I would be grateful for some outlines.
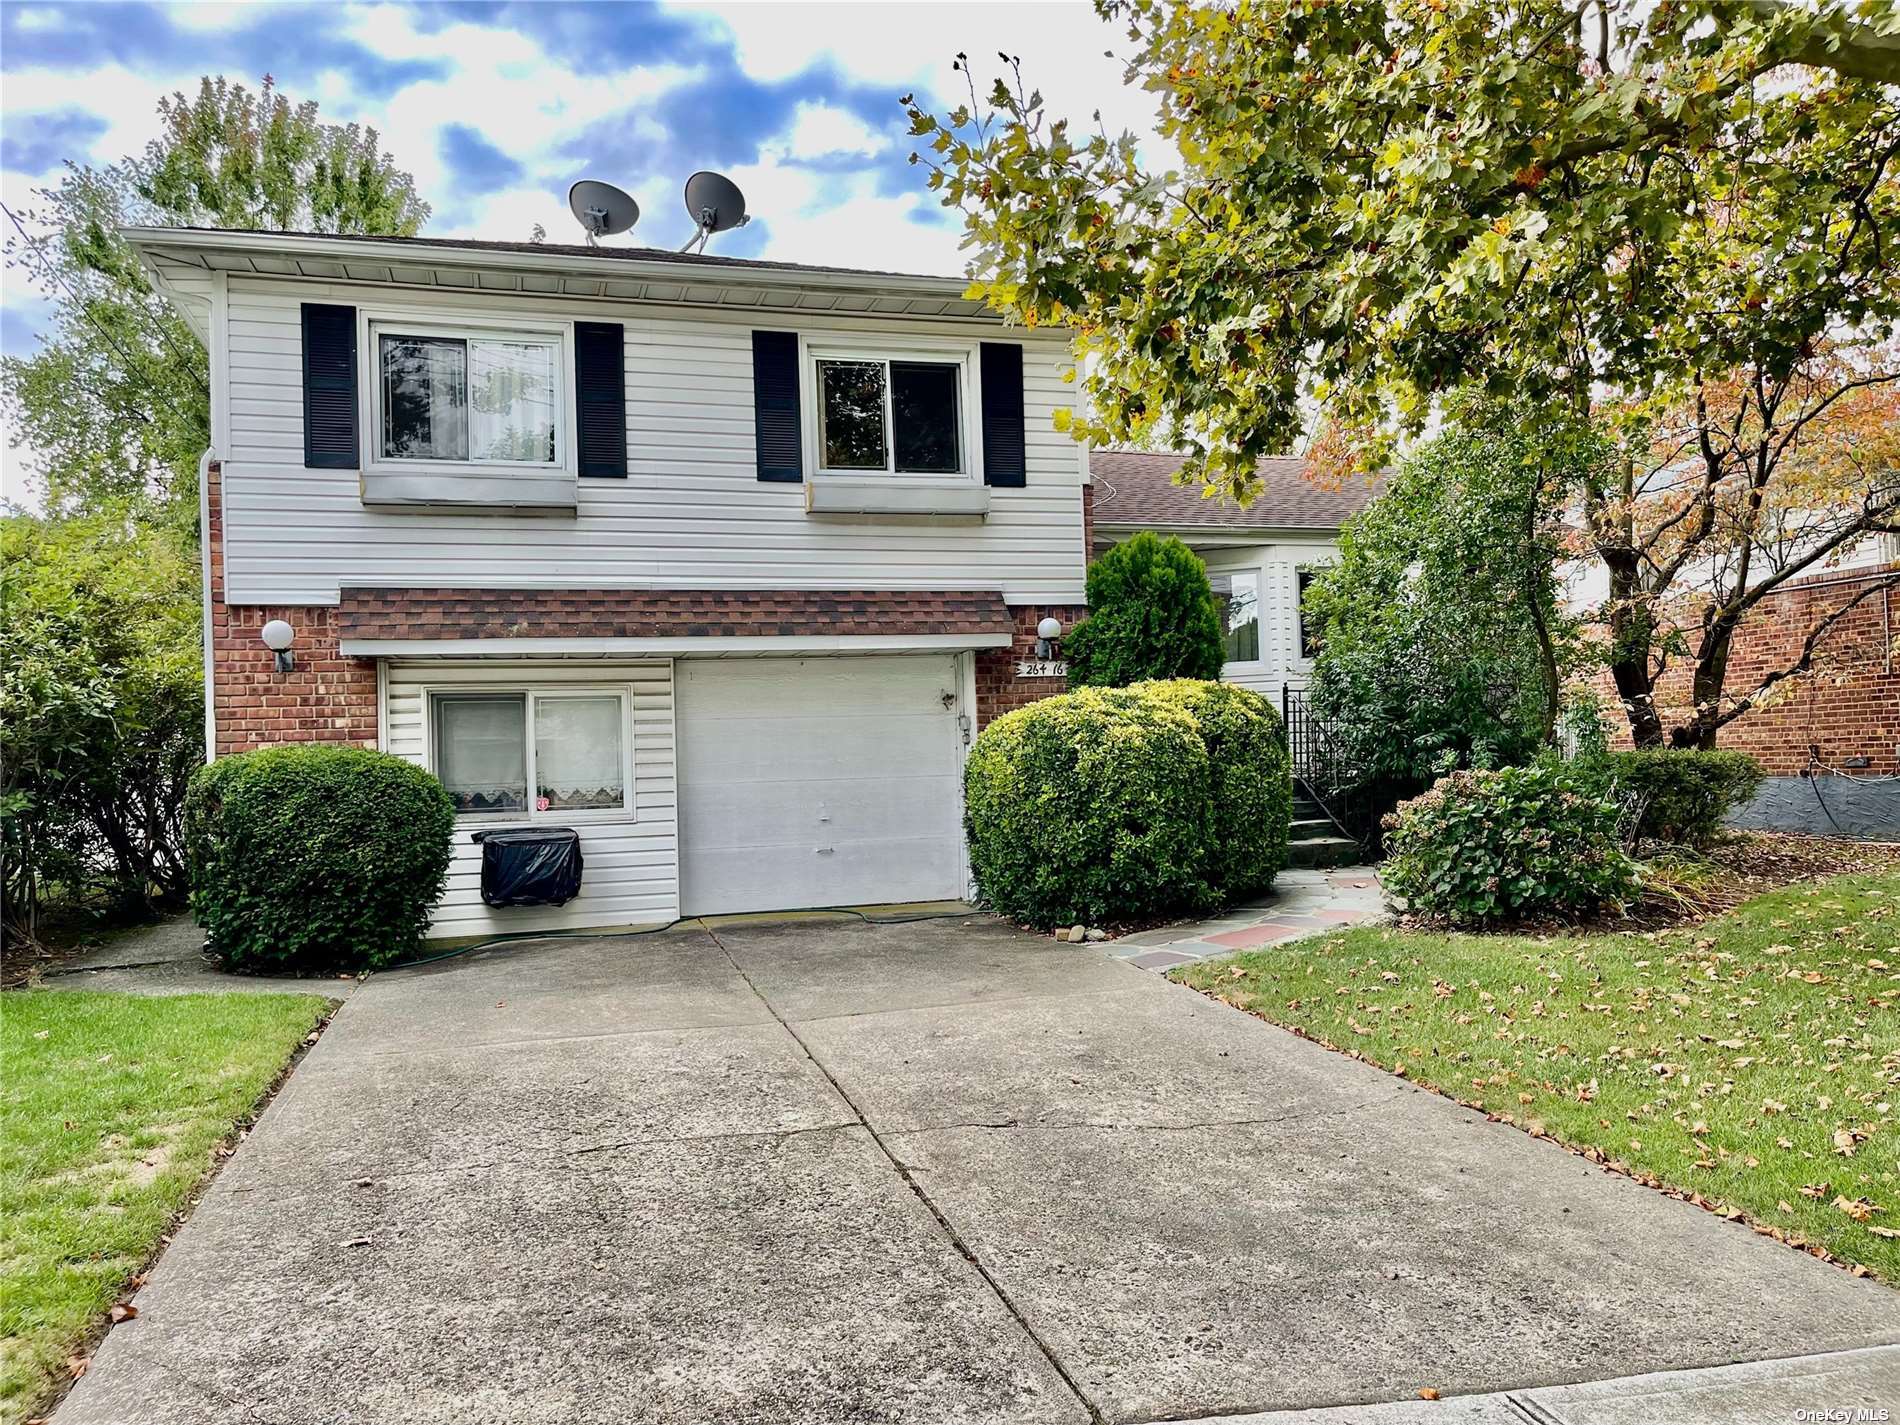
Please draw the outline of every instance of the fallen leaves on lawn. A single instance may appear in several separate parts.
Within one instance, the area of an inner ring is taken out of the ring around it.
[[[1843,1195],[1837,1195],[1831,1205],[1859,1224],[1868,1222],[1875,1213],[1883,1210],[1865,1198],[1848,1199]]]
[[[139,1314],[138,1307],[127,1301],[120,1301],[111,1307],[108,1314],[112,1323],[117,1324],[123,1321],[136,1318]]]

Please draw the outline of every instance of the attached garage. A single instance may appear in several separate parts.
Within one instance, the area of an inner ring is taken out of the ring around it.
[[[681,913],[686,915],[956,898],[965,892],[960,779],[964,729],[961,660],[953,654],[681,660],[676,664]]]

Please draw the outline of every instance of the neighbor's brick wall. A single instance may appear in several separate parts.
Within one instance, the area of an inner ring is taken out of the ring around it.
[[[212,689],[216,756],[286,743],[339,742],[375,747],[378,739],[377,681],[374,660],[343,657],[339,651],[335,608],[328,606],[271,607],[247,605],[227,606],[224,600],[224,549],[219,465],[213,464],[208,475],[209,545],[212,593]],[[295,631],[293,672],[279,674],[260,636],[263,625],[275,617],[287,620]]]
[[[979,650],[975,657],[978,730],[998,716],[1048,696],[1066,691],[1066,681],[1061,678],[1018,678],[1014,672],[1017,661],[1035,657],[1036,627],[1043,617],[1052,615],[1062,621],[1065,636],[1086,613],[1086,607],[1074,605],[1031,605],[1009,607],[1015,623],[1011,647]]]
[[[1888,589],[1869,595],[1833,627],[1817,648],[1812,673],[1780,684],[1767,701],[1720,730],[1717,746],[1753,754],[1771,776],[1797,775],[1810,766],[1810,748],[1823,765],[1839,769],[1853,756],[1870,759],[1858,775],[1894,775],[1900,766],[1900,652],[1892,644],[1900,629],[1900,594]],[[1894,568],[1819,575],[1785,585],[1756,606],[1737,632],[1726,688],[1738,694],[1754,687],[1767,672],[1794,663],[1810,629],[1849,600],[1869,581]],[[1670,672],[1657,692],[1665,722],[1686,712],[1689,700],[1687,675]],[[1613,729],[1620,745],[1629,746],[1627,720]]]

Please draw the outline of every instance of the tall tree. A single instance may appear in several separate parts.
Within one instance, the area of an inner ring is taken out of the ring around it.
[[[1586,658],[1576,619],[1564,607],[1558,569],[1564,556],[1563,495],[1580,479],[1614,465],[1615,449],[1589,426],[1545,428],[1472,410],[1411,452],[1396,466],[1379,497],[1342,529],[1338,562],[1313,580],[1303,611],[1320,642],[1309,696],[1337,733],[1337,754],[1351,773],[1403,796],[1420,789],[1446,768],[1521,762],[1554,739],[1564,684]]]
[[[292,103],[267,76],[257,93],[221,78],[204,78],[194,99],[178,93],[158,103],[159,133],[141,154],[97,168],[70,161],[59,185],[37,191],[33,208],[8,218],[6,261],[24,267],[54,306],[50,327],[35,355],[7,358],[0,368],[0,395],[14,421],[16,442],[29,448],[47,506],[53,513],[123,508],[127,499],[163,511],[182,528],[194,519],[196,461],[209,440],[207,357],[191,328],[160,300],[117,229],[125,225],[167,225],[412,235],[430,212],[370,128],[321,122],[315,102]]]
[[[1287,449],[1316,408],[1358,466],[1375,466],[1455,388],[1559,402],[1582,414],[1607,392],[1623,410],[1693,412],[1713,484],[1764,507],[1795,472],[1789,458],[1859,392],[1900,382],[1890,339],[1900,315],[1900,9],[1889,0],[1335,0],[1097,1],[1133,44],[1127,77],[1155,94],[1161,133],[1184,158],[1181,172],[1149,172],[1133,135],[1074,134],[1017,75],[944,117],[910,107],[933,187],[966,215],[977,291],[1024,322],[1073,324],[1089,402],[1077,434],[1112,444],[1165,424],[1193,455],[1185,474],[1249,499],[1258,457]],[[1667,729],[1645,712],[1653,610],[1678,592],[1619,527],[1614,488],[1596,500],[1597,553],[1610,573],[1616,671],[1638,740],[1705,744],[1736,702],[1722,691],[1735,622],[1759,601],[1761,560],[1738,562],[1739,594],[1719,602],[1696,659],[1703,692],[1687,722]],[[1837,521],[1806,569],[1900,523],[1900,487],[1875,468],[1826,493]],[[1787,415],[1798,404],[1807,434],[1790,438]]]

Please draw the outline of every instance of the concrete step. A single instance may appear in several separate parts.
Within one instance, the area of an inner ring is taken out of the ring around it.
[[[1289,867],[1303,869],[1321,869],[1356,864],[1362,855],[1356,842],[1340,836],[1328,836],[1288,842]]]
[[[1338,836],[1338,829],[1333,822],[1322,813],[1303,818],[1297,812],[1289,828],[1289,839],[1293,841],[1312,840]]]

